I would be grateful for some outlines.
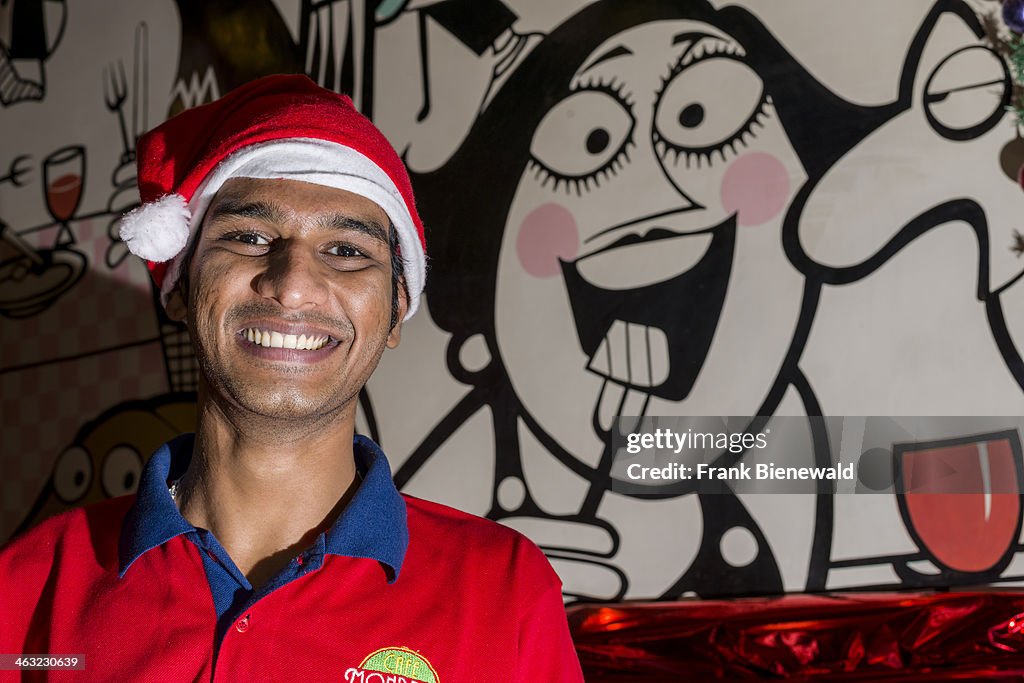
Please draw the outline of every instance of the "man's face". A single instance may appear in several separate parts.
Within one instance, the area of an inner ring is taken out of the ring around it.
[[[264,416],[299,419],[326,416],[354,410],[353,400],[376,366],[384,348],[398,345],[400,323],[391,329],[392,273],[387,214],[374,202],[350,192],[293,180],[234,178],[224,184],[207,211],[188,270],[187,307],[172,300],[168,312],[177,317],[186,318],[207,389],[233,407]],[[403,318],[407,302],[401,298],[398,319]]]

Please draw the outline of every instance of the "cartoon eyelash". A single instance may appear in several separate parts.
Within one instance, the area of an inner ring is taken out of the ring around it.
[[[656,153],[663,159],[667,161],[670,154],[674,155],[670,163],[677,165],[680,157],[684,157],[686,168],[690,168],[695,161],[697,170],[706,162],[708,166],[714,164],[713,155],[718,154],[723,162],[727,159],[726,151],[733,156],[749,145],[751,140],[757,137],[753,127],[764,128],[764,120],[773,109],[772,97],[765,95],[749,118],[732,137],[717,145],[701,148],[687,148],[676,145],[663,138],[656,128],[651,130]]]
[[[621,170],[624,164],[630,161],[629,150],[634,144],[631,131],[629,137],[610,161],[600,168],[588,174],[580,176],[572,176],[559,173],[547,167],[532,157],[527,160],[527,171],[533,173],[535,179],[540,182],[541,187],[546,187],[551,182],[553,191],[557,191],[561,188],[568,194],[574,193],[580,197],[584,191],[588,192],[601,186],[602,182],[615,175]]]
[[[579,198],[583,192],[600,187],[601,183],[619,172],[625,163],[630,161],[629,150],[635,146],[634,135],[636,121],[632,113],[633,107],[632,94],[625,91],[625,85],[613,77],[607,81],[601,81],[599,77],[594,77],[572,89],[570,96],[579,92],[588,91],[603,92],[620,101],[629,112],[631,123],[625,138],[617,151],[603,166],[589,173],[577,176],[562,174],[547,166],[531,155],[527,162],[527,171],[533,173],[534,179],[540,182],[541,187],[546,187],[550,181],[553,191],[563,190],[568,194],[575,193]]]
[[[667,162],[669,154],[675,155],[670,163],[678,164],[680,156],[684,157],[687,170],[694,162],[698,170],[705,161],[709,167],[714,163],[713,156],[717,153],[723,163],[726,159],[726,151],[733,155],[746,146],[756,137],[754,126],[764,128],[764,120],[773,108],[773,103],[770,95],[764,94],[752,113],[735,134],[730,138],[718,144],[701,148],[689,148],[676,145],[670,142],[659,133],[656,126],[652,126],[652,139],[657,155]],[[668,73],[663,77],[655,98],[655,109],[659,107],[663,95],[669,83],[682,71],[700,62],[713,57],[723,57],[743,61],[745,54],[740,46],[717,37],[705,35],[697,40],[669,69]]]
[[[746,58],[746,53],[740,45],[717,36],[704,33],[687,34],[695,40],[691,44],[675,62],[669,65],[669,74],[662,79],[662,86],[680,71],[689,66],[708,57],[719,56],[726,56],[741,59]]]
[[[632,112],[634,101],[632,92],[627,92],[625,84],[620,82],[614,75],[609,80],[603,80],[601,74],[592,74],[584,80],[576,84],[571,90],[570,95],[574,94],[581,91],[592,90],[604,92],[619,100]]]

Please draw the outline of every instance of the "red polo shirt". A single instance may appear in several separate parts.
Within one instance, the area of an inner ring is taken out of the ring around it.
[[[193,528],[179,515],[166,489],[169,476],[184,469],[176,453],[190,452],[191,440],[164,445],[147,464],[137,493],[49,519],[0,550],[0,654],[85,655],[85,671],[46,671],[50,680],[284,681],[301,680],[371,683],[581,682],[582,677],[567,627],[558,578],[537,546],[515,531],[443,506],[397,493],[385,458],[371,441],[359,437],[356,443],[357,462],[364,473],[360,488],[335,525],[267,585],[254,591],[210,533]],[[17,680],[19,672],[0,672],[1,680]]]

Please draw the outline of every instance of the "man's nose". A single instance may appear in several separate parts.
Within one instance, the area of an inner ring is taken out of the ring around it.
[[[327,302],[328,286],[325,270],[326,266],[315,249],[298,241],[292,240],[281,240],[267,256],[266,270],[258,276],[255,286],[258,293],[267,298],[276,300],[281,306],[291,309],[302,309],[321,306]]]

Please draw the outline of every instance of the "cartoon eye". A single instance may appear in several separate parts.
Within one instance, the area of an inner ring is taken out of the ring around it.
[[[620,166],[628,145],[632,142],[634,119],[624,99],[614,91],[602,89],[586,89],[568,96],[549,111],[539,125],[534,135],[530,150],[532,162],[542,180],[542,185],[553,179],[555,188],[564,183],[567,188],[574,187],[578,194],[581,186],[589,190],[591,182],[598,184],[601,178],[614,174]]]
[[[82,447],[72,446],[63,452],[59,457],[53,471],[53,486],[58,497],[65,503],[71,504],[81,499],[90,488],[93,474],[92,458]]]
[[[925,85],[923,98],[924,110],[930,125],[943,137],[957,142],[972,139],[985,134],[1002,119],[1011,98],[1012,82],[1005,62],[989,48],[979,45],[973,45],[953,52],[940,62],[931,73]]]
[[[128,494],[134,492],[137,488],[142,468],[142,461],[138,452],[133,448],[126,446],[118,446],[109,451],[102,464],[101,481],[104,493],[109,497],[114,497]]]
[[[734,57],[711,57],[696,61],[669,77],[658,96],[654,121],[653,136],[656,148],[663,158],[673,151],[676,160],[683,154],[688,166],[692,158],[710,161],[716,151],[724,160],[726,147],[735,152],[737,144],[745,144],[752,127],[763,113],[767,102],[761,78],[748,66]]]

